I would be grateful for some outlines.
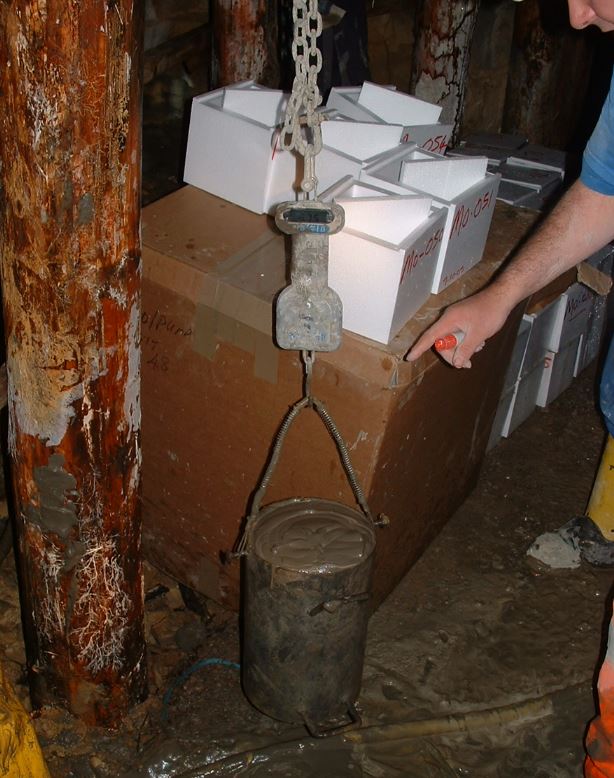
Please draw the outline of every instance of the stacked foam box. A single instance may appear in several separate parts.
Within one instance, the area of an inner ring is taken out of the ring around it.
[[[560,298],[547,346],[548,347],[538,393],[537,406],[545,407],[568,388],[577,372],[581,343],[589,328],[589,320],[597,297],[594,292],[582,284],[576,282]]]
[[[505,378],[501,396],[493,424],[487,448],[488,451],[495,445],[502,436],[504,428],[509,435],[509,419],[520,375],[520,371],[523,363],[532,325],[532,320],[525,316],[521,322],[508,368]]]
[[[331,239],[330,286],[339,292],[345,310],[344,327],[386,344],[432,294],[443,290],[481,259],[496,197],[497,177],[486,173],[487,159],[451,160],[408,141],[415,139],[426,147],[444,150],[451,126],[438,123],[441,108],[395,90],[366,82],[360,89],[334,90],[322,127],[322,148],[317,158],[318,191],[341,203],[347,212],[345,232]],[[272,213],[280,202],[297,200],[302,172],[299,157],[280,148],[280,130],[288,97],[280,91],[267,89],[249,81],[202,95],[193,99],[185,169],[185,181],[257,213]]]
[[[495,206],[499,176],[487,173],[487,161],[486,157],[466,158],[449,158],[414,147],[402,147],[385,152],[366,164],[360,172],[360,180],[376,185],[382,182],[399,184],[411,192],[431,197],[436,204],[446,209],[447,215],[442,247],[437,268],[433,278],[432,292],[436,294],[442,291],[481,260]]]
[[[535,407],[545,407],[563,392],[580,372],[598,356],[606,319],[607,297],[596,293],[582,283],[575,283],[552,303],[523,317],[512,358],[493,425],[488,447],[492,448],[501,436],[507,437],[531,414]],[[611,277],[614,252],[611,244],[584,261]]]
[[[332,87],[327,102],[327,107],[337,109],[340,114],[359,121],[388,123],[402,125],[402,143],[413,143],[420,147],[441,153],[445,153],[452,130],[452,124],[438,123],[443,108],[398,91],[393,87],[387,87],[366,82],[360,87]]]
[[[282,91],[263,88],[249,81],[194,97],[192,104],[184,173],[185,182],[258,213],[269,213],[279,202],[296,199],[297,155],[279,148],[279,125],[283,118],[287,97]]]
[[[358,177],[361,169],[370,163],[372,159],[382,153],[399,147],[402,130],[402,125],[377,124],[361,121],[351,121],[333,114],[333,117],[322,123],[322,148],[317,158],[317,168],[318,188],[321,193],[347,176]]]
[[[540,210],[546,205],[561,186],[565,170],[565,153],[554,149],[528,143],[527,138],[520,135],[481,132],[472,134],[462,141],[458,147],[447,151],[450,156],[488,156],[489,171],[498,173],[502,176],[498,192],[498,199],[516,206]]]
[[[561,297],[539,311],[524,315],[519,330],[511,361],[506,376],[502,393],[489,440],[488,449],[492,448],[501,437],[507,437],[530,416],[536,406],[544,369],[544,365],[557,315],[562,305]]]
[[[322,195],[324,201],[334,200],[345,210],[345,228],[329,238],[329,284],[342,298],[344,328],[386,344],[424,303],[431,293],[432,281],[441,247],[446,215],[445,210],[433,206],[431,198],[392,191],[384,186],[376,187],[348,177]]]
[[[560,297],[552,303],[541,310],[524,316],[522,320],[529,323],[530,331],[528,340],[508,414],[502,429],[502,436],[507,437],[521,424],[529,417],[536,407],[543,375],[545,362],[551,342],[552,332],[563,303]]]

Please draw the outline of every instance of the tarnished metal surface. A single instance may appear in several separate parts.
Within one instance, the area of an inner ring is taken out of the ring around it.
[[[9,442],[18,528],[24,621],[32,697],[35,706],[61,698],[74,713],[91,723],[115,725],[126,708],[145,694],[143,607],[138,500],[140,473],[140,263],[139,218],[140,176],[141,4],[125,0],[37,1],[17,0],[0,4],[0,229],[2,290],[7,344]]]
[[[279,80],[279,65],[277,57],[277,0],[213,0],[211,10],[213,23],[214,47],[212,87],[222,86],[249,79],[253,79],[261,84],[277,87]]]
[[[453,138],[457,134],[462,117],[471,42],[480,4],[479,0],[471,0],[461,3],[444,0],[423,0],[418,20],[411,84],[412,91],[417,97],[443,106],[442,121],[454,123]]]
[[[243,638],[242,679],[245,692],[252,703],[263,712],[281,721],[305,723],[312,728],[334,717],[343,717],[351,711],[360,691],[368,619],[375,537],[372,523],[358,511],[333,501],[316,499],[295,499],[271,504],[262,510],[250,528],[244,567]]]

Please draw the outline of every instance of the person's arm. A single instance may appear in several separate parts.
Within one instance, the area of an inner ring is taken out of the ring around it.
[[[440,353],[454,367],[471,367],[470,358],[479,346],[501,328],[511,311],[518,303],[545,286],[551,281],[601,248],[614,238],[614,196],[601,194],[576,181],[541,226],[498,277],[482,291],[447,308],[439,319],[419,338],[405,358],[412,362],[433,346],[435,340],[455,331],[464,332],[464,340],[456,348]]]

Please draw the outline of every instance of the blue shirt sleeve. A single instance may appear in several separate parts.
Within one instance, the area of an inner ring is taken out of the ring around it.
[[[613,74],[609,93],[606,99],[601,114],[594,131],[585,149],[580,180],[589,188],[599,193],[607,195],[614,195],[614,72]]]

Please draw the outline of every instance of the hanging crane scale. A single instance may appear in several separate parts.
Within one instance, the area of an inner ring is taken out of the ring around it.
[[[317,179],[315,175],[315,158],[322,146],[321,125],[322,115],[316,111],[322,100],[317,85],[317,77],[322,61],[316,42],[323,25],[316,0],[293,0],[294,37],[292,49],[295,62],[295,76],[281,135],[281,143],[284,148],[296,151],[304,157],[304,177],[301,185],[303,201],[282,203],[277,209],[275,221],[281,231],[291,236],[292,243],[290,277],[292,282],[278,297],[276,309],[276,340],[281,348],[308,351],[334,351],[341,343],[342,319],[342,304],[338,294],[328,286],[328,237],[341,230],[344,224],[344,211],[338,204],[325,204],[317,199]]]

